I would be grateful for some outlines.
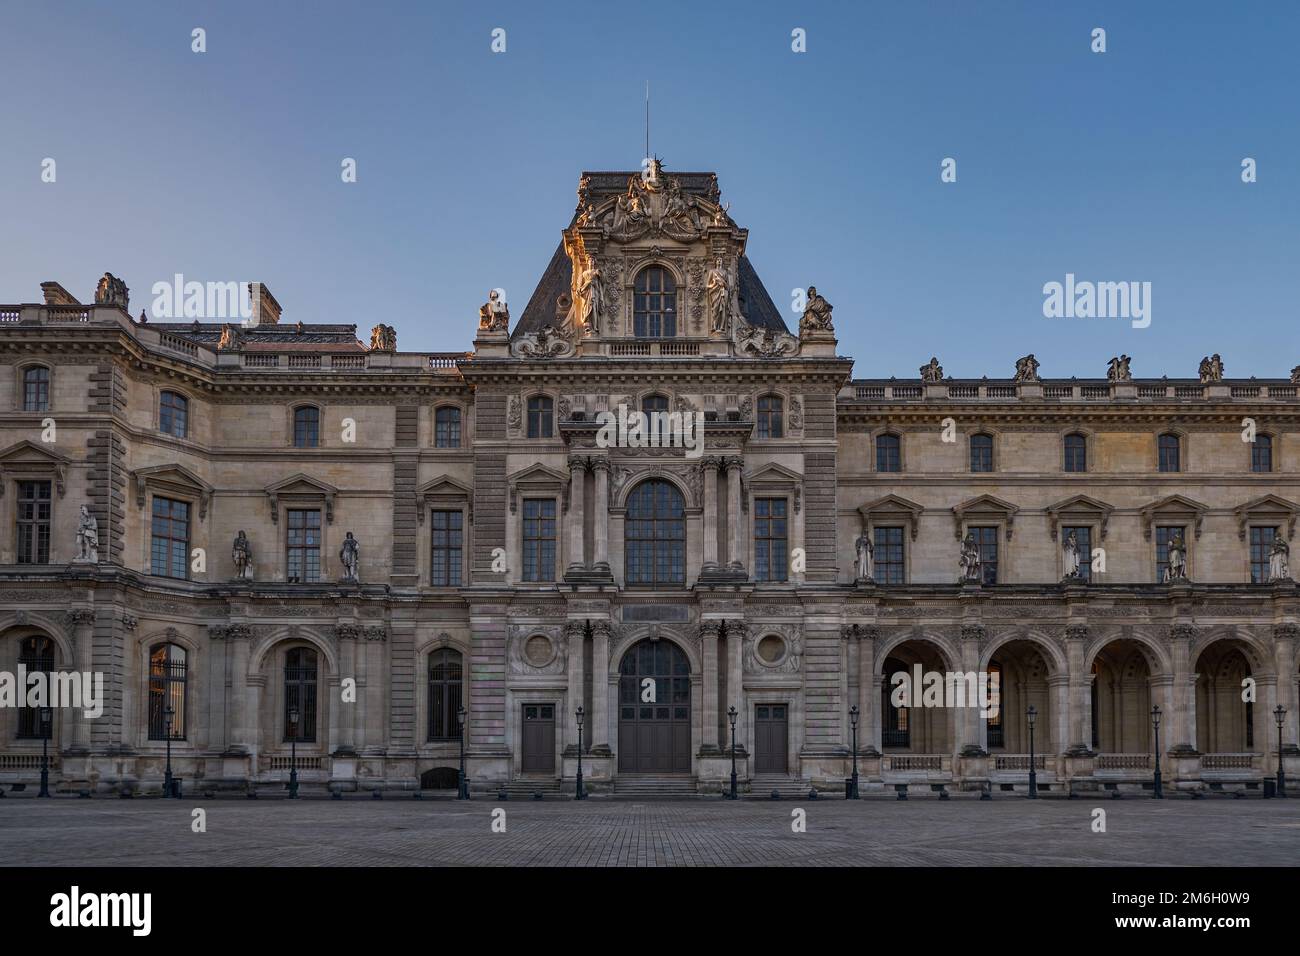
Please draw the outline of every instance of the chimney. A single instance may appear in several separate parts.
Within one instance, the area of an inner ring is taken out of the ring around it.
[[[250,282],[249,287],[251,311],[251,324],[255,326],[263,324],[277,325],[281,314],[281,306],[264,284],[259,282]]]
[[[45,305],[51,306],[74,306],[82,304],[57,282],[51,281],[41,282]]]

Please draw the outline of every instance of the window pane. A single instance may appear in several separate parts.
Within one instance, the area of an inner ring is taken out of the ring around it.
[[[633,308],[633,332],[636,337],[673,337],[677,335],[676,316],[677,292],[674,278],[664,267],[650,266],[639,273],[634,285]]]

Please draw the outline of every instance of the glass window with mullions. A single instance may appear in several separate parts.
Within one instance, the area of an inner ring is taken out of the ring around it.
[[[971,436],[969,441],[970,469],[972,473],[985,473],[993,471],[993,437],[986,434],[976,434]]]
[[[784,582],[788,580],[787,498],[755,498],[754,505],[755,578],[759,581]]]
[[[553,402],[551,398],[546,396],[536,396],[528,398],[527,411],[527,438],[551,438],[553,434]]]
[[[188,579],[189,557],[189,503],[156,496],[152,500],[151,571],[153,575],[182,579]]]
[[[886,433],[878,436],[876,440],[876,471],[881,472],[901,472],[901,439],[898,435]]]
[[[317,734],[317,655],[314,650],[299,647],[291,649],[286,653],[284,675],[284,741],[315,742]]]
[[[648,266],[637,275],[634,288],[634,336],[640,338],[668,338],[677,336],[677,291],[674,278],[668,270],[660,266]]]
[[[286,561],[288,582],[293,583],[305,583],[320,581],[321,557],[321,512],[315,509],[290,509],[287,516]]]
[[[904,528],[900,526],[878,526],[873,528],[873,571],[876,583],[884,585],[901,585],[905,583],[904,542]]]
[[[435,413],[435,448],[459,448],[461,443],[461,411],[458,407],[446,406],[437,409]]]
[[[23,411],[49,411],[49,402],[50,372],[46,366],[32,366],[23,371]]]
[[[1272,466],[1273,458],[1273,445],[1271,436],[1257,434],[1251,446],[1251,465],[1253,473],[1269,473],[1273,470]]]
[[[1091,526],[1070,526],[1060,529],[1062,546],[1072,531],[1075,535],[1079,564],[1079,575],[1081,580],[1086,583],[1091,581],[1092,546],[1091,541]]]
[[[319,409],[313,406],[303,406],[294,410],[294,447],[303,448],[314,448],[319,446],[320,430],[320,414]]]
[[[685,512],[683,496],[670,482],[653,479],[640,484],[628,497],[625,522],[626,582],[627,586],[679,586],[685,584]]]
[[[50,559],[50,536],[52,509],[51,481],[22,481],[17,483],[18,492],[17,509],[17,563],[22,564],[48,564]]]
[[[430,584],[434,586],[460,586],[462,582],[462,537],[463,515],[462,510],[434,510],[431,514],[432,547]]]
[[[999,555],[998,526],[976,526],[968,529],[975,537],[975,541],[978,547],[981,565],[982,583],[988,585],[995,585],[998,581],[998,561]]]
[[[523,581],[528,582],[549,582],[555,580],[556,528],[556,503],[554,498],[540,499],[526,499],[523,503]]]
[[[186,438],[188,433],[188,401],[184,396],[174,392],[164,391],[160,395],[159,428],[160,432],[177,437]]]
[[[1251,581],[1258,584],[1267,583],[1269,578],[1271,549],[1278,530],[1275,526],[1251,526],[1250,531],[1250,557]]]
[[[758,407],[757,434],[760,439],[778,439],[783,437],[783,399],[779,396],[764,396],[758,399]]]
[[[1156,575],[1156,582],[1161,583],[1165,582],[1169,568],[1169,545],[1175,536],[1181,538],[1185,549],[1187,545],[1184,526],[1158,526],[1156,530],[1156,558],[1157,562]],[[1184,549],[1184,560],[1188,555]]]
[[[1181,440],[1177,434],[1168,433],[1158,436],[1158,472],[1175,473],[1181,471]]]
[[[1064,471],[1072,473],[1081,473],[1087,471],[1087,451],[1086,436],[1076,433],[1065,436],[1063,445],[1064,457]]]

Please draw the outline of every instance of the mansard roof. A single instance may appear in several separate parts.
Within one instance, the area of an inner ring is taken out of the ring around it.
[[[221,322],[148,322],[147,327],[184,337],[199,344],[215,347],[220,340],[225,327],[232,324],[236,326],[242,339],[240,348],[245,351],[295,351],[304,348],[313,352],[330,351],[365,351],[365,347],[356,337],[357,326],[353,324],[302,324],[300,332],[296,324],[244,326],[237,320]]]

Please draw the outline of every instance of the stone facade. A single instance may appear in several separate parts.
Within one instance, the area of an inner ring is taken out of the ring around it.
[[[1127,356],[1099,378],[1039,378],[1032,355],[1004,379],[952,380],[934,360],[914,379],[852,379],[852,361],[836,354],[830,304],[810,290],[808,310],[791,333],[744,255],[748,234],[729,217],[712,174],[668,173],[656,164],[644,174],[584,173],[577,208],[546,273],[516,321],[496,295],[481,310],[473,353],[400,352],[394,327],[377,325],[366,347],[353,325],[289,324],[266,287],[256,285],[257,323],[133,321],[125,287],[88,305],[48,282],[43,303],[0,306],[0,626],[0,671],[38,665],[103,673],[106,702],[99,720],[56,710],[50,735],[57,787],[159,788],[168,747],[162,704],[172,704],[170,754],[176,773],[201,790],[280,786],[294,762],[305,786],[353,789],[443,787],[460,756],[458,705],[471,787],[571,785],[580,758],[589,789],[623,789],[670,777],[685,789],[720,790],[731,772],[731,706],[742,786],[838,786],[856,760],[865,784],[1025,785],[1030,765],[1028,707],[1035,707],[1034,760],[1040,785],[1133,786],[1151,779],[1152,708],[1159,705],[1161,766],[1171,786],[1255,785],[1282,761],[1296,772],[1298,594],[1291,578],[1267,567],[1273,539],[1292,542],[1300,493],[1300,402],[1294,380],[1129,377]],[[974,707],[889,705],[893,673],[924,670],[1000,676],[1000,718],[985,720]],[[604,441],[601,415],[621,408],[702,416],[702,447],[657,447]],[[19,709],[0,709],[0,782],[36,779],[43,742]],[[77,560],[80,505],[96,519],[98,560]],[[975,578],[959,582],[959,556],[969,535],[981,558]],[[1072,574],[1065,542],[1073,536],[1084,571]]]

